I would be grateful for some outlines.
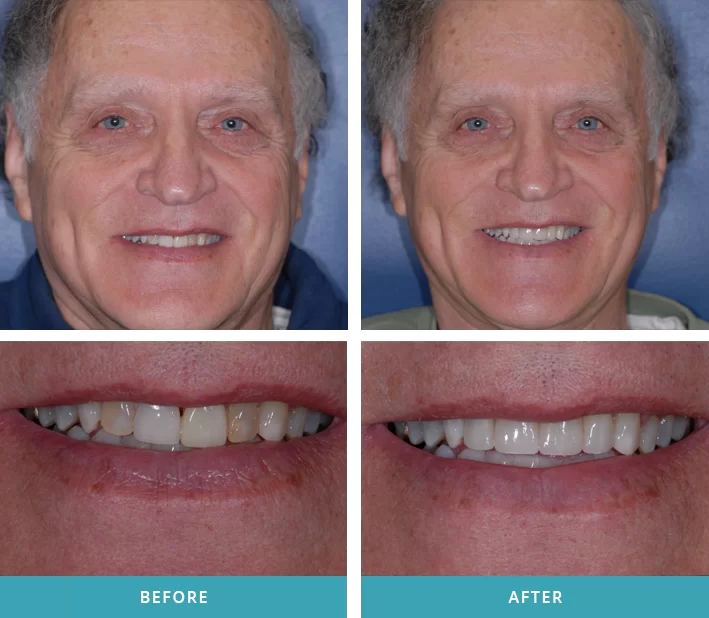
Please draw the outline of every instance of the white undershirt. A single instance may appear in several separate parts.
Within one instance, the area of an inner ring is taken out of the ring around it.
[[[687,330],[685,324],[678,318],[674,316],[666,317],[638,315],[628,315],[628,327],[632,330]]]
[[[291,315],[291,311],[283,307],[273,306],[272,309],[272,315],[274,330],[287,330],[289,323]]]

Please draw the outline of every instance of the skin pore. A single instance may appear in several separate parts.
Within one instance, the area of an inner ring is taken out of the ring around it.
[[[369,342],[362,345],[362,569],[364,575],[699,575],[709,572],[709,498],[704,490],[709,478],[709,445],[705,426],[683,440],[648,454],[619,457],[538,470],[435,457],[406,443],[384,427],[391,420],[497,416],[473,414],[477,404],[539,415],[559,407],[588,404],[585,414],[592,414],[611,397],[640,413],[654,405],[666,410],[681,410],[696,418],[709,418],[709,390],[706,379],[709,368],[709,344],[701,343],[600,342],[596,343],[457,343]]]
[[[421,55],[410,98],[406,156],[402,156],[390,131],[383,134],[382,167],[396,212],[407,219],[429,282],[439,327],[446,329],[627,328],[625,297],[628,279],[651,213],[657,208],[666,165],[665,138],[660,138],[653,163],[648,161],[649,132],[642,75],[642,45],[622,9],[612,0],[569,2],[563,0],[491,1],[447,0],[437,11]],[[537,228],[551,225],[582,226],[579,236],[544,246],[526,247],[499,242],[481,231],[487,228]]]
[[[19,215],[34,225],[40,257],[62,316],[75,329],[128,328],[251,329],[272,327],[272,295],[300,209],[308,173],[307,151],[296,161],[287,43],[265,1],[243,3],[224,0],[70,0],[57,25],[57,37],[39,111],[41,122],[32,163],[27,164],[10,105],[6,165]],[[173,258],[127,242],[121,236],[148,234],[182,235],[200,231],[225,237],[219,243]]]
[[[0,525],[13,532],[0,537],[0,575],[345,575],[346,566],[346,347],[344,343],[271,342],[251,343],[41,343],[0,343],[4,363],[0,375]],[[262,401],[265,396],[329,412],[336,418],[324,432],[290,441],[218,447],[176,453],[148,451],[77,441],[29,422],[16,409],[53,403],[63,398],[66,404],[90,401],[153,401],[167,405],[207,405],[245,400]]]

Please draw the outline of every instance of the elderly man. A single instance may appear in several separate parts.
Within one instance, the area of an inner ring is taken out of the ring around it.
[[[396,213],[408,217],[411,232],[430,284],[433,306],[366,319],[365,329],[676,329],[709,327],[686,308],[668,299],[627,290],[627,281],[652,212],[657,209],[679,108],[671,42],[648,0],[524,0],[386,0],[371,12],[364,43],[370,124],[381,138],[381,165]]]
[[[5,51],[6,171],[19,215],[34,225],[38,250],[16,280],[0,286],[0,327],[16,329],[166,329],[336,329],[345,327],[346,310],[313,260],[288,242],[300,213],[308,174],[311,129],[323,120],[325,109],[324,80],[309,37],[291,0],[234,1],[226,0],[19,0],[7,26]]]

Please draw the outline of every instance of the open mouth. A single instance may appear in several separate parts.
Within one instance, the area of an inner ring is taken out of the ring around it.
[[[327,428],[333,420],[332,416],[302,407],[293,407],[284,402],[240,403],[182,408],[175,406],[157,405],[121,401],[117,402],[93,402],[77,405],[26,408],[22,410],[25,417],[46,428],[50,428],[75,440],[90,441],[131,448],[167,451],[181,451],[230,445],[291,440],[315,434]]]
[[[582,232],[583,228],[579,226],[550,226],[542,228],[486,228],[481,230],[498,241],[521,245],[542,245],[570,239]]]
[[[181,248],[195,246],[208,246],[219,242],[225,237],[217,234],[200,233],[179,236],[161,235],[123,235],[122,238],[132,243],[140,245],[151,245],[170,248]]]
[[[14,342],[1,344],[0,394],[0,525],[14,532],[0,537],[0,575],[339,575],[345,572],[346,476],[346,346],[340,342]]]
[[[388,425],[389,429],[408,444],[445,459],[459,459],[525,468],[548,468],[620,456],[644,455],[680,441],[707,424],[707,420],[672,415],[658,416],[633,413],[590,415],[572,420],[550,423],[482,418],[395,422]]]

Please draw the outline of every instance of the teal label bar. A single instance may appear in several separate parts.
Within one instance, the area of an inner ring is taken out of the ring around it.
[[[429,618],[449,613],[468,618],[521,616],[538,617],[545,616],[583,618],[598,618],[602,616],[641,616],[645,618],[679,616],[709,616],[705,595],[709,588],[709,579],[702,577],[364,577],[362,583],[362,618],[390,618],[397,616]]]
[[[0,616],[31,618],[81,618],[85,617],[118,618],[190,616],[226,618],[248,616],[288,618],[346,618],[346,577],[0,577]]]

